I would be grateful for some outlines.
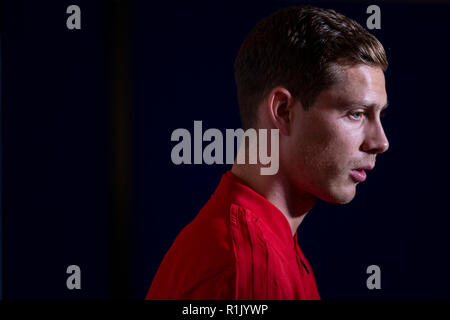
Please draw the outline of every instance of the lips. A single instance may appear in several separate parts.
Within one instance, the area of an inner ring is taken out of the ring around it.
[[[354,182],[362,182],[366,180],[366,174],[364,170],[365,169],[352,169],[350,173],[351,177],[356,181]]]

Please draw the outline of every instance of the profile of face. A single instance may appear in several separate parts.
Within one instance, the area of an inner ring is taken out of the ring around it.
[[[354,198],[357,184],[365,180],[367,171],[374,168],[376,155],[385,152],[388,148],[388,142],[381,122],[380,115],[382,111],[387,105],[387,98],[384,74],[381,68],[361,64],[354,66],[343,66],[338,80],[334,85],[323,91],[318,95],[313,105],[306,112],[298,101],[292,110],[292,118],[290,130],[280,147],[280,164],[295,190],[305,192],[325,201],[335,203],[348,203]]]

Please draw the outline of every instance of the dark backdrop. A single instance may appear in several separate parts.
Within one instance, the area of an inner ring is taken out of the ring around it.
[[[233,74],[233,62],[241,42],[256,22],[281,7],[312,2],[296,1],[209,1],[204,3],[180,1],[163,2],[139,1],[22,1],[2,2],[1,66],[2,150],[2,285],[4,299],[66,299],[125,298],[143,299],[164,255],[181,229],[191,221],[212,193],[229,165],[173,165],[170,156],[174,143],[170,141],[172,130],[183,127],[193,132],[193,120],[203,120],[203,128],[239,128],[240,124]],[[450,66],[449,21],[450,5],[445,3],[363,2],[313,2],[318,6],[335,9],[366,26],[368,4],[378,4],[381,9],[381,30],[371,30],[386,47],[390,65],[386,77],[390,106],[383,124],[390,143],[389,151],[378,157],[376,168],[365,183],[359,185],[356,198],[349,204],[341,206],[318,202],[299,227],[299,241],[315,272],[322,299],[401,299],[416,298],[437,299],[450,298],[449,219],[446,203],[449,176],[446,161],[450,112],[447,98]],[[66,267],[73,263],[82,269],[82,290],[66,289]],[[81,7],[82,30],[67,30],[65,9],[73,3]],[[368,290],[366,268],[373,263],[381,268],[381,290]]]

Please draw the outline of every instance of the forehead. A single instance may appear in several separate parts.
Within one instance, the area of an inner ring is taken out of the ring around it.
[[[349,105],[373,105],[383,107],[387,102],[387,96],[385,88],[385,79],[384,74],[381,68],[361,64],[354,66],[345,66],[341,67],[335,83],[330,87],[322,92],[318,97],[323,102],[334,102],[333,105],[340,105],[344,106]]]

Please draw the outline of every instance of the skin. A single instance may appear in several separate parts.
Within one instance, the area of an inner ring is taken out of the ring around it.
[[[355,197],[357,182],[350,174],[353,169],[375,165],[376,155],[387,151],[389,144],[381,123],[380,114],[387,106],[387,98],[384,74],[381,68],[362,64],[351,66],[342,66],[336,83],[319,94],[311,107],[306,112],[298,100],[294,99],[288,90],[282,87],[274,88],[259,106],[258,128],[279,129],[280,165],[278,173],[270,176],[260,175],[260,165],[240,164],[235,163],[232,168],[232,172],[246,182],[253,190],[262,195],[279,209],[287,217],[293,236],[306,214],[314,205],[317,199],[340,204],[348,203]]]

